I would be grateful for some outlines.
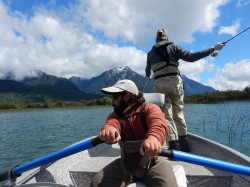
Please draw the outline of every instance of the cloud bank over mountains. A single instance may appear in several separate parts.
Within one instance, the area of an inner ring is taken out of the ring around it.
[[[100,0],[90,1],[83,0],[75,1],[69,1],[65,4],[55,1],[44,4],[33,4],[25,11],[17,10],[13,10],[11,2],[0,0],[0,78],[5,76],[7,72],[12,72],[17,80],[21,79],[25,76],[34,76],[34,70],[40,70],[52,75],[68,78],[74,76],[89,78],[99,75],[102,71],[121,66],[128,66],[135,71],[143,75],[146,63],[147,53],[155,42],[155,36],[157,29],[163,26],[167,26],[170,39],[176,43],[185,43],[192,46],[196,39],[193,33],[207,34],[212,32],[218,21],[221,15],[220,8],[228,3],[228,0],[194,1],[169,0],[167,1],[162,0],[156,1],[150,0],[145,3],[145,1],[121,0],[114,1],[108,0],[104,3]],[[204,82],[201,74],[206,73],[217,72],[214,77],[207,78],[207,84],[217,89],[242,89],[245,85],[249,84],[249,75],[250,59],[245,59],[228,62],[224,66],[218,67],[216,66],[213,58],[209,57],[191,64],[183,62],[180,66],[181,72],[194,80]],[[218,34],[226,33],[232,35],[238,32],[240,20],[236,20],[229,26],[221,26]],[[231,69],[236,69],[239,65],[244,68],[237,77],[230,75]],[[200,49],[211,47],[216,41],[206,41],[204,40]],[[180,12],[180,7],[192,7],[192,9],[183,9]]]

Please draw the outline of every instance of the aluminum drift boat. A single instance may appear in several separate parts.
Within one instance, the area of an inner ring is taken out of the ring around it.
[[[39,186],[52,186],[56,187],[71,186],[82,187],[89,186],[90,181],[94,174],[100,170],[115,159],[119,158],[120,154],[119,146],[116,144],[111,146],[103,143],[96,137],[92,137],[77,143],[51,154],[16,167],[6,172],[0,173],[0,181],[10,179],[4,186],[24,186],[28,187]],[[193,134],[188,134],[189,143],[192,153],[184,153],[180,151],[174,151],[164,150],[161,155],[171,158],[170,162],[174,170],[179,186],[216,187],[225,187],[229,186],[234,187],[246,187],[250,186],[250,158],[232,149],[212,141]],[[145,94],[146,101],[161,105],[164,103],[165,98],[163,94],[156,93]],[[139,182],[131,185],[141,187],[146,186]]]
[[[192,153],[196,155],[202,155],[201,159],[198,164],[193,164],[185,161],[169,160],[174,169],[180,165],[184,169],[187,180],[188,186],[211,187],[250,187],[250,173],[249,175],[250,158],[230,148],[212,141],[190,133],[188,136]],[[61,159],[57,161],[25,172],[16,180],[15,185],[18,186],[69,186],[83,187],[88,186],[93,175],[115,159],[119,157],[120,153],[119,147],[117,144],[113,145],[108,145],[104,143]],[[216,169],[216,164],[220,165],[219,161],[223,160],[226,161],[226,166],[231,163],[239,164],[240,174],[233,170],[232,171],[222,168]],[[215,166],[205,167],[207,161],[205,158],[215,158]],[[139,184],[133,186],[143,186],[140,182]],[[10,185],[11,183],[6,183],[6,185]],[[176,151],[181,153],[180,151]],[[243,174],[241,174],[242,170]]]

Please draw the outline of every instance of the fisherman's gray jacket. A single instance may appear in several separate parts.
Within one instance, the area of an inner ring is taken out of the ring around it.
[[[154,78],[156,79],[167,76],[179,75],[181,73],[180,72],[178,68],[179,64],[178,60],[181,59],[188,62],[193,62],[208,56],[209,55],[214,51],[214,47],[208,49],[196,52],[192,52],[185,50],[179,46],[171,42],[167,42],[167,43],[158,47],[154,46],[152,47],[151,51],[148,52],[147,57],[147,63],[145,71],[147,77],[150,77],[151,73],[151,68],[154,73]]]

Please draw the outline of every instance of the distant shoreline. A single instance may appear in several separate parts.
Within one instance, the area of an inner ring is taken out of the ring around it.
[[[90,100],[86,101],[85,100],[77,101],[63,101],[51,102],[53,101],[45,102],[40,102],[22,103],[14,103],[1,104],[0,102],[0,110],[15,109],[30,109],[55,108],[68,108],[72,107],[73,108],[91,106],[104,106],[111,105],[111,98],[106,97],[102,97],[104,98]]]
[[[99,102],[95,101],[97,100],[84,101],[86,102],[80,101],[81,102],[73,101],[68,101],[50,102],[38,102],[23,104],[10,104],[0,105],[0,111],[7,110],[13,110],[32,109],[39,109],[58,108],[80,108],[84,107],[103,106],[111,106],[111,100],[110,98],[104,102],[100,102],[100,100],[98,100]],[[246,101],[250,101],[250,98],[244,99],[240,99],[222,100],[218,101],[216,100],[208,102],[202,102],[202,100],[201,99],[197,99],[189,98],[191,96],[188,96],[186,100],[185,98],[185,103],[188,104],[210,104],[226,102],[237,101],[242,101],[242,102]]]
[[[23,94],[21,99],[16,95],[12,95],[12,93],[8,93],[10,94],[4,95],[5,97],[0,98],[0,110],[5,109],[17,109],[40,108],[62,108],[75,107],[98,106],[104,106],[111,105],[112,101],[113,100],[109,97],[103,97],[98,99],[86,100],[74,101],[56,100],[52,98],[48,98],[44,99],[44,101],[35,102],[34,100],[28,100]],[[198,95],[186,96],[184,98],[184,102],[187,103],[198,103],[196,104],[203,103],[201,104],[217,103],[229,101],[250,101],[250,85],[243,90],[242,91],[236,90],[221,91],[211,92],[203,94]]]

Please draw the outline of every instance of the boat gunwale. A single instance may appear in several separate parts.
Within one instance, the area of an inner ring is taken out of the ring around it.
[[[219,148],[227,151],[234,155],[238,156],[241,159],[249,163],[250,165],[250,157],[238,151],[227,146],[220,143],[207,138],[203,137],[202,136],[191,133],[188,133],[188,136],[192,137],[196,139],[200,139],[215,146]]]

